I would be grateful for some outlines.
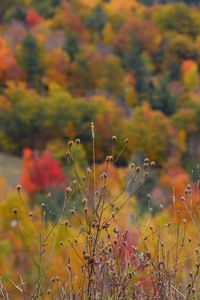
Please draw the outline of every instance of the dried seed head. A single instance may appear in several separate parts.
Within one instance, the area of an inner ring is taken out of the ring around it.
[[[162,204],[161,203],[159,207],[162,212],[164,208]]]
[[[127,138],[124,140],[125,144],[128,144],[128,138]]]
[[[75,210],[74,209],[70,209],[71,216],[72,215],[76,214],[75,213]]]
[[[115,240],[113,241],[114,245],[117,245],[117,240]]]
[[[95,122],[91,122],[91,129],[92,137],[94,140],[95,136],[94,123]]]
[[[83,181],[86,181],[86,176],[84,174],[82,177]]]
[[[107,156],[106,159],[106,161],[112,161],[112,156]]]
[[[149,228],[152,232],[153,229],[152,226],[149,226]]]
[[[183,195],[181,198],[182,203],[183,202],[185,202],[185,197]]]
[[[41,203],[41,208],[46,208],[46,204],[45,203]]]
[[[185,224],[187,224],[187,221],[184,217],[183,222]]]
[[[189,183],[187,186],[188,191],[189,190],[191,190],[191,185]]]
[[[51,198],[51,192],[48,192],[46,196],[47,196],[48,200],[49,199]]]
[[[52,283],[55,282],[55,277],[52,277],[51,280]]]
[[[149,158],[145,158],[144,161],[144,163],[149,163],[150,161],[150,159]]]
[[[144,176],[146,179],[149,175],[148,171],[147,173],[146,171]]]
[[[59,282],[60,281],[60,277],[58,276],[56,276],[56,280]]]
[[[152,160],[151,165],[152,168],[155,167],[156,164],[154,160],[153,162]]]
[[[82,199],[82,203],[84,206],[87,202],[87,199],[85,198]]]
[[[90,167],[86,167],[88,168],[86,170],[88,174],[91,174],[91,170]]]
[[[66,151],[66,153],[67,159],[70,155],[70,151]]]
[[[84,211],[87,215],[88,211],[88,208],[86,207],[84,207]]]
[[[135,164],[133,163],[131,163],[130,166],[130,171],[131,171],[135,168]]]
[[[29,216],[30,218],[33,217],[33,213],[31,212],[29,212]]]
[[[71,148],[73,144],[73,141],[68,141],[68,144]]]
[[[148,163],[144,163],[143,166],[145,168],[147,168],[149,164]]]
[[[114,142],[117,141],[117,136],[113,135],[112,138],[112,139]]]
[[[18,211],[17,208],[16,208],[12,209],[12,210],[15,216],[16,214],[17,216]]]
[[[119,232],[118,228],[116,226],[113,231],[114,231],[115,234],[118,234]]]
[[[16,187],[18,191],[19,192],[22,188],[22,186],[18,184]]]
[[[69,223],[66,219],[64,223],[65,227],[67,227]]]
[[[74,186],[77,186],[77,180],[73,180],[72,182]]]
[[[169,222],[165,225],[169,228],[171,224],[171,222]]]
[[[188,241],[191,243],[192,240],[190,236],[188,239]]]
[[[52,294],[51,293],[51,289],[48,289],[47,292],[48,295]]]
[[[80,144],[80,139],[78,137],[76,140],[77,145],[78,144]]]
[[[62,246],[64,245],[63,241],[59,241],[59,245]]]
[[[139,166],[137,167],[136,168],[136,173],[139,173],[141,168]]]
[[[66,190],[66,194],[67,193],[73,192],[72,191],[71,187],[66,187],[65,192]]]
[[[150,200],[151,199],[151,195],[149,194],[147,194],[147,199]]]

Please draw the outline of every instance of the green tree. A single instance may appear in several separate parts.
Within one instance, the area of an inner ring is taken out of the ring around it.
[[[22,54],[23,66],[26,72],[27,76],[27,81],[33,86],[35,86],[36,82],[38,83],[39,82],[42,71],[42,67],[40,63],[39,57],[39,53],[37,43],[33,36],[30,34],[28,34],[25,38],[22,44]]]

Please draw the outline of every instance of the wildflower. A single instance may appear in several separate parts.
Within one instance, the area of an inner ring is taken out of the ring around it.
[[[77,145],[78,144],[80,143],[80,139],[78,137],[76,140]]]

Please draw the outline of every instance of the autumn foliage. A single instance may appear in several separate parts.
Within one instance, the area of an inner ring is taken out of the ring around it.
[[[34,153],[31,149],[25,148],[23,152],[22,172],[21,177],[21,183],[28,194],[32,195],[37,192],[45,192],[47,187],[56,188],[63,188],[65,183],[65,179],[62,173],[61,165],[53,159],[49,151],[44,151],[40,154]]]

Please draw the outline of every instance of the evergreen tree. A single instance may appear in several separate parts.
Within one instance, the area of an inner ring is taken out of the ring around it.
[[[64,49],[68,54],[69,56],[71,61],[73,61],[77,52],[79,51],[79,47],[77,39],[74,35],[70,35],[70,33],[67,38],[66,43],[64,47]]]
[[[39,60],[38,49],[36,41],[32,35],[30,34],[28,34],[25,38],[22,44],[22,52],[23,66],[25,70],[27,75],[27,82],[34,86],[36,82],[40,77],[41,71],[42,73],[42,68]]]
[[[152,108],[153,109],[157,110],[161,110],[164,114],[169,115],[173,114],[176,110],[176,98],[173,96],[171,94],[168,87],[169,81],[168,76],[161,76],[159,80],[159,81],[158,87],[155,87],[155,86],[152,82],[151,86],[151,90],[148,94],[148,99]]]
[[[97,5],[92,12],[92,13],[88,18],[86,22],[86,26],[96,31],[97,31],[100,35],[102,31],[107,19],[105,14],[101,6],[99,5]]]
[[[141,55],[139,46],[138,45],[135,35],[133,33],[132,37],[130,49],[129,51],[124,51],[122,54],[122,60],[124,64],[126,69],[133,72],[135,77],[136,81],[135,89],[139,96],[145,96],[148,88],[149,76],[150,75],[149,71],[146,66],[144,60]]]

